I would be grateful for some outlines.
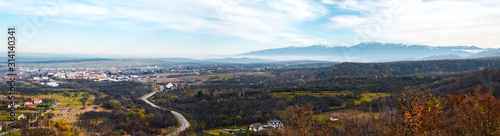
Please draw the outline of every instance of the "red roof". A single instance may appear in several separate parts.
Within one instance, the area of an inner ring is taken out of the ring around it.
[[[24,106],[29,107],[35,107],[37,105],[35,104],[24,104]]]
[[[31,98],[31,100],[34,100],[32,101],[37,100],[42,100],[42,98]]]

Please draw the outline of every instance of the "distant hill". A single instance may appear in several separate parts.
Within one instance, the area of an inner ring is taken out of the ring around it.
[[[370,42],[366,42],[351,46],[338,46],[332,47],[321,45],[316,45],[304,47],[291,47],[261,50],[244,53],[226,57],[227,58],[209,59],[173,58],[128,58],[133,59],[153,60],[157,63],[247,63],[271,63],[293,61],[299,60],[316,61],[341,62],[383,62],[404,61],[427,60],[460,59],[477,58],[500,57],[500,49],[482,48],[471,46],[457,46],[435,47],[424,45],[411,45],[391,43]],[[106,61],[106,59],[126,59],[114,56],[92,55],[65,54],[49,53],[25,53],[21,52],[16,54],[16,63],[58,63],[67,62],[90,61]],[[0,60],[6,63],[8,59]],[[100,57],[101,60],[95,59]]]
[[[146,59],[157,60],[171,62],[195,62],[200,61],[200,60],[185,58],[148,58]]]
[[[115,59],[96,58],[88,59],[73,59],[69,60],[55,59],[56,60],[45,59],[39,60],[31,58],[26,60],[30,60],[28,61],[17,61],[17,63],[76,63],[92,61],[111,61]]]
[[[98,58],[78,59],[71,59],[71,56],[69,59],[59,58],[16,58],[16,66],[25,67],[37,67],[60,68],[70,68],[75,67],[79,68],[83,67],[94,68],[117,67],[121,67],[144,66],[148,65],[151,66],[165,66],[182,65],[188,67],[199,67],[203,66],[204,68],[217,67],[228,67],[232,68],[239,67],[305,67],[325,67],[334,65],[339,63],[337,62],[308,60],[279,61],[275,60],[258,59],[250,58],[234,58],[212,59],[200,60],[184,58],[149,58],[143,59],[139,58],[119,59]],[[0,64],[0,66],[4,66],[8,63],[4,62],[6,63]]]
[[[420,59],[423,60],[439,60],[454,59],[462,59],[462,57],[458,55],[454,54],[449,54],[445,55],[436,55]]]
[[[347,62],[335,65],[332,72],[342,75],[356,76],[379,75],[385,74],[386,75],[407,75],[424,74],[428,74],[432,75],[435,74],[439,75],[452,73],[468,71],[481,70],[487,68],[500,68],[500,58],[484,58],[480,59],[470,59],[448,60],[438,60],[416,61],[406,61],[383,63],[357,63]]]
[[[263,63],[274,62],[278,62],[274,60],[259,59],[243,57],[244,58],[230,58],[214,59],[209,59],[203,60],[201,61],[208,62],[215,62],[232,63]]]
[[[16,66],[25,67],[39,67],[62,68],[81,67],[94,68],[117,67],[129,67],[136,66],[153,65],[157,65],[170,64],[172,63],[162,61],[145,59],[107,59],[98,58],[94,59],[85,59],[57,60],[53,60],[31,61],[16,61]],[[1,64],[0,64],[2,66],[6,66]]]
[[[461,77],[452,81],[443,80],[438,82],[431,90],[435,93],[439,95],[452,94],[470,94],[474,93],[476,89],[483,91],[483,92],[492,91],[493,96],[500,99],[500,69],[496,68],[485,69],[480,71],[476,71]]]
[[[474,54],[468,57],[471,58],[475,58],[490,57],[500,57],[500,49],[491,49],[493,50],[488,50],[480,52],[476,54]]]
[[[500,52],[496,52],[496,53],[489,54],[487,57],[500,57]]]
[[[353,46],[342,46],[330,47],[318,45],[303,47],[290,47],[255,51],[239,54],[236,56],[257,57],[262,57],[264,56],[268,58],[290,56],[297,56],[306,58],[310,57],[321,56],[328,58],[322,60],[333,61],[339,61],[370,62],[384,61],[391,60],[391,61],[406,60],[409,58],[417,58],[415,59],[425,58],[430,56],[454,54],[461,57],[469,56],[475,54],[471,51],[485,50],[481,48],[472,46],[457,46],[437,47],[433,47],[425,45],[410,45],[389,43],[371,42],[366,42]]]
[[[316,67],[304,69],[290,69],[276,70],[278,71],[287,73],[293,77],[300,77],[304,79],[308,79],[312,77],[317,78],[326,78],[346,76],[351,76],[354,78],[362,76],[374,76],[383,77],[386,75],[391,76],[402,76],[422,74],[423,75],[446,75],[459,74],[473,71],[477,71],[490,68],[500,68],[500,57],[496,58],[467,59],[449,60],[436,60],[414,61],[385,62],[383,63],[366,63],[346,62],[327,67]]]

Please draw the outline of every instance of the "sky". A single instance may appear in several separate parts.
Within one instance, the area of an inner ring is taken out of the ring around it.
[[[364,42],[376,41],[381,42],[428,45],[433,46],[477,46],[483,48],[500,48],[500,2],[493,0],[332,0],[153,0],[143,1],[121,0],[0,0],[0,27],[16,27],[17,46],[16,51],[21,53],[56,53],[106,57],[157,57],[218,58],[258,50],[296,46],[324,45],[329,46],[349,46]],[[6,43],[6,38],[2,38],[2,43]],[[2,48],[0,51],[6,52],[7,48]]]

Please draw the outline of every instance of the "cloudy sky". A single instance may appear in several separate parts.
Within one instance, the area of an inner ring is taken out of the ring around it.
[[[500,48],[500,2],[493,0],[331,0],[152,0],[145,1],[117,0],[0,0],[1,27],[16,26],[19,43],[17,52],[84,54],[115,57],[180,57],[197,58],[222,57],[250,51],[291,46],[306,46],[320,44],[329,46],[352,45],[362,42],[372,41],[439,46],[471,45],[486,48]],[[8,49],[2,48],[3,53]]]

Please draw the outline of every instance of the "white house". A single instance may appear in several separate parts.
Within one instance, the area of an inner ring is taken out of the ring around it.
[[[172,82],[168,83],[165,87],[167,88],[165,89],[169,89],[173,90],[177,89],[177,88],[179,84],[177,83],[173,83]]]
[[[45,76],[46,77],[42,77],[42,80],[49,80],[49,78]]]
[[[8,108],[15,107],[13,108],[18,108],[20,105],[16,103],[12,104],[10,104],[9,103]]]
[[[166,86],[166,88],[171,89],[171,87],[176,86],[172,83],[168,83]]]
[[[270,126],[274,128],[279,127],[283,127],[283,125],[281,121],[279,120],[271,120],[268,122],[268,126]]]
[[[264,130],[263,125],[260,123],[255,123],[251,124],[248,128],[248,130],[255,131],[260,131]]]
[[[336,116],[331,116],[330,119],[332,121],[336,121],[340,119]]]
[[[56,77],[59,79],[66,79],[66,75],[60,75]]]
[[[31,98],[31,101],[32,99],[34,104],[38,104],[43,103],[42,98]]]

